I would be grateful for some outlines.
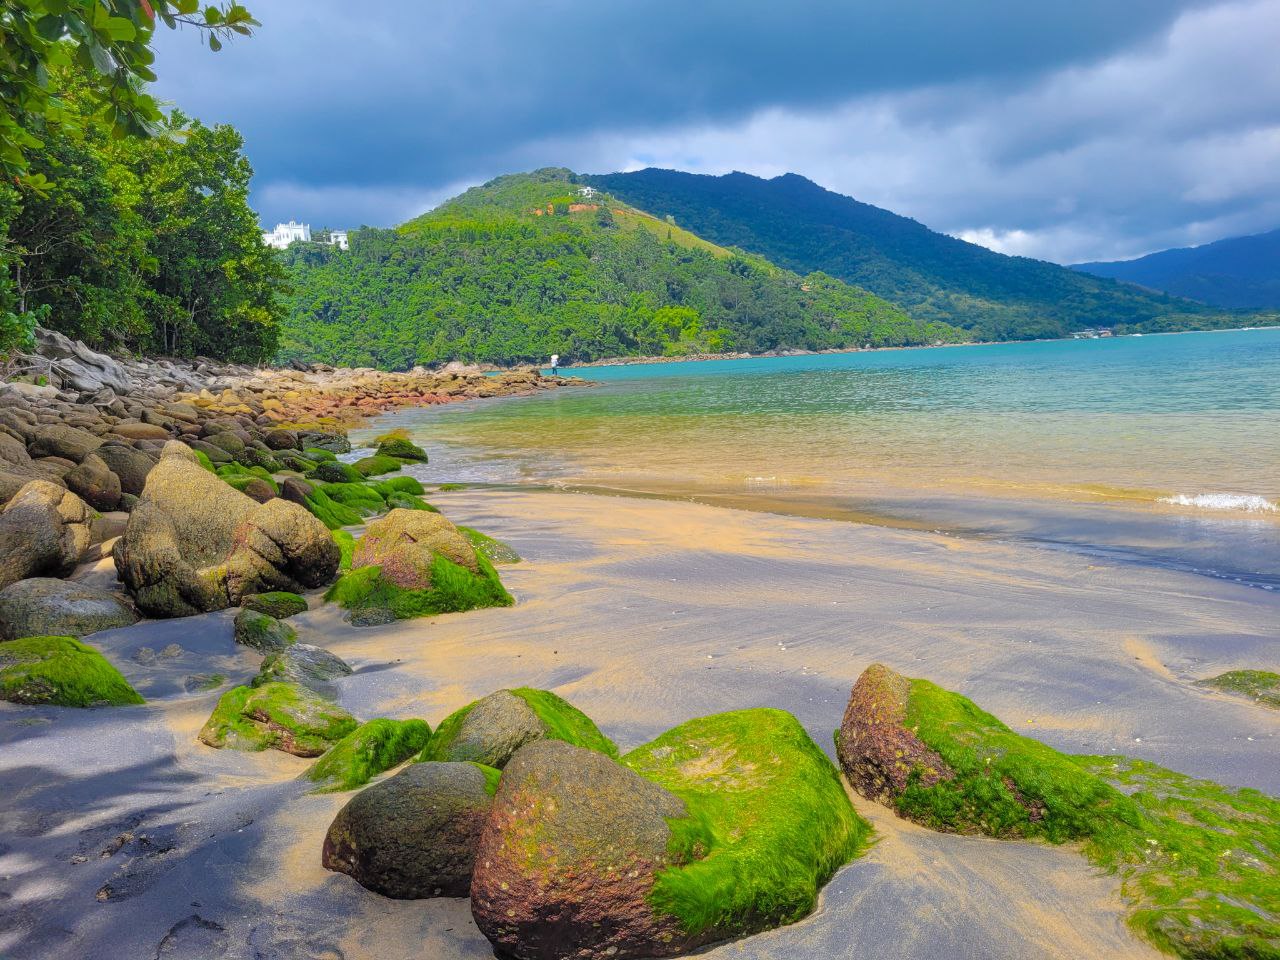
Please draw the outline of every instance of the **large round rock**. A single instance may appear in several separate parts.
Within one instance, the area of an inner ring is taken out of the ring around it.
[[[37,635],[83,637],[102,630],[132,625],[139,619],[131,608],[119,597],[109,592],[58,579],[48,578],[31,578],[14,583],[0,591],[0,639],[8,640]]]
[[[325,868],[347,874],[369,889],[393,898],[465,897],[469,894],[477,843],[491,804],[484,771],[472,763],[419,763],[358,793],[337,815],[325,839],[322,857]]]
[[[600,753],[551,740],[539,740],[520,749],[506,767],[479,844],[471,890],[473,917],[499,955],[525,960],[670,956],[687,948],[686,937],[675,919],[657,915],[647,901],[657,873],[669,864],[670,819],[687,816],[684,801]]]
[[[36,480],[25,484],[0,513],[0,589],[22,579],[48,573],[64,575],[72,571],[91,543],[92,510],[78,496],[49,481]]]
[[[328,583],[336,573],[340,553],[324,525],[299,506],[276,499],[260,505],[202,468],[185,445],[169,442],[158,465],[150,472],[142,495],[115,550],[116,568],[142,610],[158,617],[186,616],[233,606],[246,594],[275,590],[296,592]]]

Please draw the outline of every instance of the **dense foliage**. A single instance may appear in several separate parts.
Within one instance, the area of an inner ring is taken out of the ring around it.
[[[158,105],[143,85],[155,79],[151,45],[157,19],[169,28],[188,26],[202,31],[211,49],[218,50],[227,37],[250,34],[258,24],[240,3],[202,5],[196,0],[7,0],[0,9],[0,170],[8,180],[18,177],[27,189],[41,191],[48,185],[44,173],[27,170],[32,155],[47,146],[48,135],[91,127],[108,130],[117,137],[146,135],[162,118]],[[68,109],[57,83],[58,76],[74,76],[90,109]]]
[[[779,269],[759,257],[730,251],[603,196],[581,197],[569,171],[545,170],[502,178],[468,192],[396,231],[365,229],[352,234],[349,253],[316,244],[293,244],[285,255],[294,289],[281,343],[281,358],[400,368],[455,359],[500,363],[543,362],[554,352],[570,362],[617,356],[903,345],[962,339],[962,333],[944,324],[918,321],[877,297],[818,272],[805,277]]]
[[[640,172],[580,178],[635,205],[675,221],[711,241],[750,250],[794,271],[823,271],[898,304],[917,320],[945,322],[970,330],[977,339],[1000,340],[1057,337],[1078,329],[1111,327],[1128,330],[1184,329],[1243,325],[1248,320],[1202,304],[1075,272],[1051,263],[1001,254],[933,231],[915,221],[826,190],[794,173],[768,180],[738,173],[717,178],[651,168]]]
[[[1165,250],[1133,260],[1076,264],[1073,269],[1098,276],[1114,278],[1224,308],[1280,310],[1280,229],[1263,234],[1225,239],[1197,247]]]
[[[0,352],[24,338],[35,321],[100,347],[187,356],[204,355],[246,361],[269,358],[275,351],[279,307],[275,293],[284,274],[276,257],[262,244],[256,215],[247,203],[251,168],[241,152],[242,137],[230,126],[207,127],[175,111],[165,118],[152,138],[116,138],[103,126],[87,122],[46,133],[43,145],[29,157],[29,171],[45,178],[42,191],[0,185],[0,336]],[[94,100],[69,77],[63,99],[68,109],[94,110]]]

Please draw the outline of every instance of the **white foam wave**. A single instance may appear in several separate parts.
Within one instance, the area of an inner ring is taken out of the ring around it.
[[[1228,510],[1253,513],[1280,513],[1280,506],[1259,495],[1222,493],[1209,493],[1193,495],[1178,495],[1160,498],[1159,502],[1182,506],[1214,510]]]

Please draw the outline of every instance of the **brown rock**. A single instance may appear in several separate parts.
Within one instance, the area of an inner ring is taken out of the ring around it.
[[[161,426],[142,422],[123,422],[112,427],[111,432],[126,439],[135,440],[153,439],[158,440],[166,440],[170,438],[170,432]]]
[[[28,443],[28,451],[32,457],[61,457],[78,463],[100,446],[102,442],[100,438],[85,430],[62,424],[52,424],[36,427],[32,440]]]
[[[913,770],[921,770],[921,784],[926,787],[953,778],[954,774],[940,756],[916,737],[906,724],[906,712],[910,691],[910,680],[878,662],[868,667],[853,686],[850,699],[840,727],[837,742],[837,756],[847,779],[861,796],[881,802],[890,802],[905,789]]]
[[[500,956],[526,960],[550,960],[670,956],[685,951],[692,945],[675,919],[657,915],[647,900],[658,872],[669,864],[670,819],[687,815],[682,800],[604,755],[557,741],[541,740],[521,748],[507,765],[479,842],[471,889],[473,918]]]
[[[49,481],[35,480],[24,486],[5,506],[0,515],[0,589],[19,580],[42,575],[64,576],[72,571],[91,543],[92,510],[78,496]]]
[[[95,454],[88,454],[80,464],[66,473],[63,479],[69,489],[78,495],[95,510],[106,511],[114,510],[118,506],[122,490],[120,478],[115,475],[101,458]]]
[[[137,496],[141,494],[147,477],[157,461],[146,453],[127,445],[108,441],[95,453],[120,480],[122,492]]]

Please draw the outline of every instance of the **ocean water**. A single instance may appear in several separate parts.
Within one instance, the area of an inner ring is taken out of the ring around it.
[[[956,535],[1032,541],[1050,548],[1091,551],[1120,560],[1166,565],[1280,590],[1280,329],[573,369],[598,385],[527,398],[404,411],[381,420],[378,429],[405,425],[436,456],[440,480],[560,486],[597,492],[689,498],[736,507],[941,530]]]

